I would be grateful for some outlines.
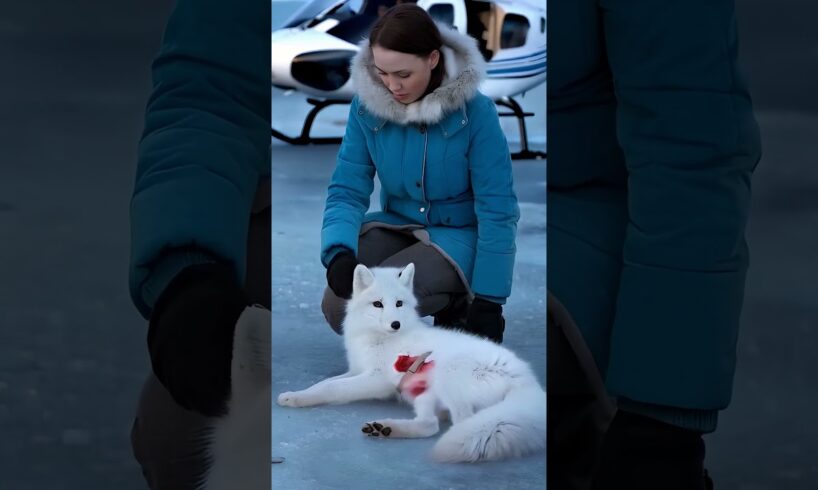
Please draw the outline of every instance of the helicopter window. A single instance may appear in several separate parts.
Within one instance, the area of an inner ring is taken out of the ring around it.
[[[304,53],[294,58],[292,62],[291,73],[294,79],[305,85],[319,90],[331,92],[340,88],[348,81],[350,61],[356,51],[346,50],[324,50]]]
[[[454,26],[454,9],[453,5],[449,4],[435,4],[430,7],[428,11],[429,15],[435,20],[450,26]]]
[[[503,21],[500,43],[501,49],[519,47],[525,44],[530,25],[527,18],[523,16],[515,14],[507,14]]]

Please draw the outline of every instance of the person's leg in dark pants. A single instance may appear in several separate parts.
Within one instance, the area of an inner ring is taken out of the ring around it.
[[[597,465],[606,429],[614,414],[614,406],[607,394],[593,358],[572,318],[560,302],[549,291],[547,305],[547,351],[548,443],[547,462],[549,487],[567,490],[589,490]]]
[[[682,490],[710,490],[713,486],[703,469],[704,445],[700,433],[664,423],[646,416],[615,409],[608,396],[591,354],[570,314],[556,298],[549,293],[548,303],[547,361],[548,411],[548,482],[550,487],[571,490],[646,490],[653,489]]]
[[[416,272],[414,290],[419,302],[418,310],[421,316],[434,314],[448,305],[453,295],[466,295],[466,289],[453,266],[432,246],[424,243],[408,233],[380,228],[373,228],[360,236],[358,260],[368,267],[381,266],[386,267],[401,267],[414,262]],[[324,294],[321,307],[327,322],[340,335],[347,301],[335,295],[330,288],[326,288]]]
[[[432,246],[419,241],[412,245],[392,255],[379,264],[385,267],[403,267],[413,262],[415,268],[414,292],[418,299],[418,311],[421,316],[433,315],[448,305],[453,295],[466,295],[466,289],[453,265],[449,262]]]

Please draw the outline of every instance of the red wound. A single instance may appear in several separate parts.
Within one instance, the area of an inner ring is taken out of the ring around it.
[[[394,369],[398,372],[407,372],[412,365],[418,358],[418,356],[399,355],[394,365]],[[424,361],[422,365],[415,371],[419,373],[423,372],[429,369],[433,365],[434,361]]]
[[[414,398],[425,392],[428,387],[426,371],[430,370],[434,364],[434,361],[424,361],[414,374],[408,374],[405,383],[403,387],[402,392]],[[398,372],[407,372],[416,361],[419,356],[399,355],[394,365],[394,369]]]
[[[424,381],[420,381],[415,384],[413,384],[409,387],[409,391],[412,397],[416,397],[423,393],[427,388],[427,383]]]
[[[414,357],[406,355],[399,355],[397,360],[394,365],[394,369],[398,372],[407,372],[408,370],[417,358],[418,357]]]

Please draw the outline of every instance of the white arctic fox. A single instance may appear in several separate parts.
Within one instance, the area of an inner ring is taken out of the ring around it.
[[[432,452],[433,459],[444,462],[472,462],[516,457],[546,448],[546,394],[528,364],[507,349],[490,341],[462,332],[431,327],[422,322],[416,312],[416,300],[412,292],[414,264],[402,268],[368,268],[360,264],[354,271],[353,290],[343,327],[349,369],[346,373],[322,381],[302,391],[281,393],[277,401],[282,406],[303,407],[325,404],[338,404],[367,399],[384,399],[397,395],[414,405],[415,419],[383,419],[365,423],[361,429],[366,435],[392,438],[410,438],[429,437],[439,433],[439,415],[447,414],[453,426],[440,437]]]

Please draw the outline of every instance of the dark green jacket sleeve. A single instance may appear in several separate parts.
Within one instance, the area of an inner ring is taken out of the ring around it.
[[[132,299],[143,316],[148,316],[151,308],[143,296],[143,287],[150,279],[156,262],[173,254],[189,257],[200,253],[234,265],[241,279],[244,275],[247,233],[252,202],[260,175],[269,175],[270,65],[269,40],[270,3],[265,1],[251,0],[228,2],[216,0],[179,0],[169,20],[160,51],[153,65],[153,91],[147,106],[144,131],[139,147],[135,187],[131,203],[131,235],[130,288]]]
[[[735,351],[748,257],[744,235],[749,211],[751,174],[760,157],[760,140],[747,88],[737,69],[736,25],[733,0],[602,0],[603,28],[617,101],[617,136],[627,164],[629,221],[623,251],[624,262],[611,341],[607,383],[612,393],[634,400],[685,408],[720,409],[729,404],[735,363]]]

